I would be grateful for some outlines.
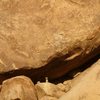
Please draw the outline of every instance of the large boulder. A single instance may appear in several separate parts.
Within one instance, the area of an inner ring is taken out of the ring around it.
[[[97,62],[88,69],[82,73],[76,78],[72,80],[72,87],[66,94],[62,96],[59,100],[100,100],[100,60],[97,61]]]
[[[50,78],[55,78],[60,76],[64,74],[70,70],[80,65],[97,54],[100,53],[100,1],[98,0],[64,0],[1,0],[0,3],[0,73],[2,73],[20,69],[39,69],[41,70],[36,73],[35,71],[35,76],[34,74],[34,70],[32,73],[33,77],[38,78],[42,77],[47,76]]]
[[[1,87],[0,98],[0,100],[37,100],[36,93],[35,88],[34,90],[34,85],[31,80],[27,77],[23,76],[18,76],[13,78],[12,78],[5,81],[3,83]]]

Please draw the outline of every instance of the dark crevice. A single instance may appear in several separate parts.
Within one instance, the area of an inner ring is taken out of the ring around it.
[[[62,82],[66,77],[66,79],[68,78],[72,78],[74,77],[69,74],[73,71],[69,72],[69,71],[74,69],[80,66],[82,72],[84,70],[89,66],[92,65],[96,60],[100,58],[100,54],[99,56],[100,51],[100,47],[96,49],[89,54],[85,56],[81,55],[70,61],[64,61],[68,55],[65,55],[61,57],[57,58],[55,58],[50,62],[46,65],[40,68],[36,69],[27,69],[27,67],[26,67],[23,69],[21,69],[13,71],[7,72],[0,74],[0,85],[5,79],[9,79],[9,78],[21,75],[24,75],[31,78],[34,83],[36,83],[38,81],[45,81],[45,77],[48,77],[49,79],[49,81],[53,81],[54,83],[53,79],[55,79],[55,81],[58,81],[62,79]],[[67,74],[65,73],[70,72]],[[63,76],[63,77],[61,77],[59,76]],[[66,75],[64,76],[62,75]]]
[[[70,71],[64,75],[56,79],[51,81],[52,82],[57,84],[58,83],[62,83],[66,80],[70,80],[73,79],[75,74],[82,72],[93,65],[95,63],[100,59],[100,54],[97,55],[93,58],[92,58],[87,62],[77,68],[74,69]]]

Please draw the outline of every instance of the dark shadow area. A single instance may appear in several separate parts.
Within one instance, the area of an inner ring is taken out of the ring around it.
[[[83,72],[84,71],[88,68],[90,67],[100,59],[100,54],[91,59],[87,62],[77,68],[74,69],[70,71],[64,75],[56,79],[51,81],[53,83],[58,84],[59,83],[63,83],[64,81],[73,79],[76,74],[79,73]]]
[[[68,79],[72,79],[73,78],[73,74],[70,74],[74,72],[73,71],[77,70],[76,68],[80,69],[82,71],[86,69],[86,68],[90,66],[100,58],[100,55],[98,55],[100,52],[100,47],[96,49],[91,52],[90,54],[83,56],[83,54],[79,56],[74,59],[69,61],[65,61],[65,60],[69,55],[60,56],[60,57],[52,59],[48,64],[40,68],[36,69],[27,69],[27,67],[24,67],[24,69],[21,69],[13,71],[7,72],[0,74],[0,84],[6,79],[8,79],[12,77],[23,75],[28,77],[31,78],[34,83],[36,83],[38,81],[43,81],[41,82],[45,81],[45,77],[48,77],[49,81],[52,82],[56,83],[60,81],[60,82]],[[69,74],[66,74],[67,73]],[[61,77],[62,76],[64,77]]]

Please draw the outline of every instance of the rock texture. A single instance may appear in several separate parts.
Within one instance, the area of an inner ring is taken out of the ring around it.
[[[35,90],[36,88],[38,100],[45,100],[45,99],[49,100],[50,99],[51,100],[60,98],[61,96],[65,94],[66,93],[62,91],[64,90],[62,90],[56,85],[49,82],[45,82],[41,83],[37,83],[35,86]]]
[[[41,99],[39,100],[59,100],[54,97],[46,96]]]
[[[38,81],[36,85],[35,83],[35,87],[31,80],[27,77],[23,76],[19,76],[11,78],[7,80],[3,81],[2,85],[0,85],[0,100],[34,100],[96,100],[100,100],[100,82],[99,77],[100,79],[100,60],[98,60],[98,61],[87,69],[82,72],[78,72],[82,70],[79,68],[71,72],[70,75],[72,74],[73,78],[73,79],[68,80],[64,80],[64,82],[62,83],[59,82],[58,84],[50,83],[48,80],[48,78],[46,78],[46,82],[42,82]]]
[[[35,88],[34,90],[34,85],[30,79],[24,76],[18,76],[7,80],[3,82],[1,89],[0,96],[0,100],[37,100],[36,93]]]
[[[64,74],[70,70],[80,65],[97,54],[100,53],[100,0],[88,0],[90,1],[84,0],[1,0],[0,3],[0,73],[12,71],[12,70],[23,69],[27,68],[28,69],[35,69],[40,68],[40,72],[35,73],[35,76],[33,72],[33,76],[40,78],[41,77],[47,76],[50,78],[55,78],[60,76]],[[41,71],[42,67],[44,69]]]
[[[77,78],[72,81],[73,85],[71,89],[63,96],[58,100],[100,100],[100,60],[98,60],[92,67],[80,74]]]

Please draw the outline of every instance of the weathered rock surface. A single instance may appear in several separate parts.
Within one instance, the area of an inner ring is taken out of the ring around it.
[[[64,74],[73,68],[74,68],[80,65],[97,54],[100,53],[100,0],[47,0],[1,0],[0,3],[0,73],[6,72],[22,68],[26,68],[30,69],[31,68],[35,69],[39,68],[43,68],[41,72],[41,69],[39,72],[35,73],[35,77],[39,77],[38,78],[42,77],[47,76],[50,78],[55,78],[60,76]],[[34,72],[33,75],[34,77]]]
[[[44,83],[37,83],[35,86],[35,90],[36,88],[38,100],[47,100],[45,99],[50,100],[48,99],[52,100],[60,98],[61,96],[65,94],[66,93],[62,90],[56,85],[52,83],[46,82],[42,82]]]
[[[18,76],[7,80],[3,82],[1,89],[0,96],[0,100],[37,100],[36,93],[34,87],[34,85],[30,79],[24,76]]]
[[[39,100],[59,100],[57,98],[48,96],[44,96],[44,97]]]
[[[99,100],[100,98],[99,93],[100,95],[100,83],[99,79],[100,65],[100,61],[99,59],[96,63],[89,68],[82,72],[77,76],[77,72],[73,80],[67,80],[62,83],[55,84],[48,82],[48,80],[46,77],[46,82],[37,82],[37,83],[34,87],[34,85],[30,79],[24,76],[18,76],[4,81],[2,85],[0,85],[0,100],[28,100],[26,99],[35,100],[82,100],[80,99],[89,100]],[[76,70],[75,71],[76,73]]]
[[[80,74],[77,78],[72,81],[73,85],[71,89],[63,96],[58,100],[100,100],[100,60],[98,60],[95,64],[84,72]]]

